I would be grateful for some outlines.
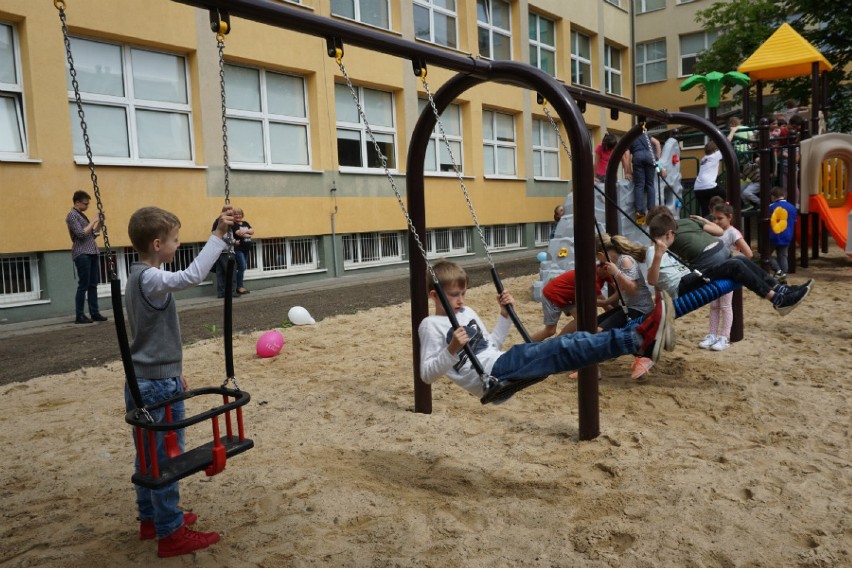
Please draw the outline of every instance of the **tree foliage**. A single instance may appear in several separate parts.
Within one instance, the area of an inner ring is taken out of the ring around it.
[[[852,29],[852,11],[848,0],[731,0],[717,2],[710,7],[697,13],[697,20],[705,30],[719,30],[721,34],[712,46],[700,54],[695,73],[734,70],[762,45],[769,36],[785,21],[820,51],[834,67],[829,74],[829,114],[831,131],[852,132],[852,41],[848,31]],[[803,104],[811,104],[811,76],[769,82],[767,86],[778,96],[779,103],[791,98]],[[723,92],[731,91],[727,86]]]

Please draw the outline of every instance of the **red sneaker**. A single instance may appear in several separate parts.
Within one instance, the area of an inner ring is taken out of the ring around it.
[[[220,535],[215,532],[211,532],[207,533],[197,532],[183,526],[170,535],[158,540],[158,557],[172,557],[187,554],[200,549],[206,548],[211,545],[217,543],[220,539]]]
[[[649,358],[655,363],[659,358],[660,352],[664,344],[674,344],[674,315],[675,311],[670,296],[665,292],[657,290],[655,308],[635,330],[642,338],[642,343],[636,355]]]
[[[146,520],[140,522],[140,540],[152,540],[156,538],[156,529],[153,520]],[[184,526],[190,526],[195,524],[197,520],[197,514],[190,512],[186,512],[183,516]]]

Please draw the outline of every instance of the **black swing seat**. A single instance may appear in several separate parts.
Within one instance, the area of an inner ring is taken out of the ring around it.
[[[149,412],[172,404],[179,401],[206,395],[217,395],[228,398],[228,402],[182,420],[168,423],[150,423],[141,409],[133,409],[125,414],[125,421],[143,433],[143,443],[148,444],[145,434],[149,432],[173,432],[209,420],[213,421],[214,436],[212,441],[157,463],[159,476],[154,475],[152,464],[148,464],[144,472],[138,470],[131,479],[134,484],[151,489],[157,489],[214,466],[214,451],[216,436],[224,450],[224,455],[228,458],[238,455],[254,447],[254,441],[243,436],[241,416],[237,416],[238,432],[231,432],[231,412],[247,404],[251,400],[248,392],[221,387],[206,387],[188,391],[176,396],[145,408]],[[218,436],[218,416],[226,414],[226,435]],[[223,459],[219,469],[207,475],[213,475],[225,466]]]
[[[491,377],[488,378],[489,383],[486,387],[485,392],[480,400],[481,404],[499,404],[506,401],[518,392],[525,389],[546,379],[547,375],[542,377],[508,380],[498,380]]]

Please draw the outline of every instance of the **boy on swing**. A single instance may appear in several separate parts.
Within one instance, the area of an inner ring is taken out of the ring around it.
[[[476,312],[464,304],[469,279],[463,268],[450,261],[439,261],[432,268],[460,326],[454,330],[440,300],[433,279],[428,280],[429,297],[433,302],[436,314],[423,319],[418,330],[421,347],[420,376],[428,385],[445,376],[475,396],[488,395],[483,379],[469,360],[463,348],[468,343],[487,374],[495,380],[488,388],[501,388],[513,383],[528,385],[544,376],[564,371],[572,371],[627,354],[643,355],[657,362],[662,346],[671,351],[674,347],[674,309],[666,292],[658,292],[654,309],[644,322],[632,328],[618,328],[599,333],[579,332],[562,335],[548,341],[517,344],[505,352],[500,350],[510,330],[510,322],[506,306],[515,302],[506,290],[497,297],[502,312],[493,333],[489,333]],[[509,398],[504,396],[492,400],[502,402]]]
[[[125,301],[132,339],[130,347],[132,362],[144,405],[148,406],[180,394],[188,388],[182,373],[182,346],[178,316],[173,293],[195,286],[202,282],[220,255],[227,247],[224,237],[234,220],[230,206],[225,206],[219,218],[219,223],[198,255],[187,269],[176,272],[161,270],[160,266],[173,260],[180,243],[179,235],[180,221],[174,214],[156,207],[147,207],[137,210],[130,218],[128,229],[130,240],[139,257],[131,266],[126,288]],[[136,486],[136,499],[139,515],[141,540],[158,539],[158,557],[171,557],[185,554],[210,546],[221,538],[217,532],[200,533],[186,527],[197,522],[197,515],[191,512],[184,513],[179,507],[179,485],[175,482],[159,489],[152,489]],[[156,449],[158,461],[167,459],[163,432],[156,432]],[[185,419],[184,402],[171,404],[173,422]],[[149,411],[155,422],[165,422],[165,408]],[[125,401],[128,412],[136,407],[129,389],[125,384]],[[184,451],[184,431],[177,430],[179,449]],[[146,444],[146,462],[150,463]]]

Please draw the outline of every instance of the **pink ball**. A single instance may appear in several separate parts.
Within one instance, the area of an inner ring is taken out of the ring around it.
[[[281,351],[285,343],[285,339],[279,331],[273,330],[262,334],[258,340],[256,350],[258,356],[262,358],[268,358],[273,357]]]

